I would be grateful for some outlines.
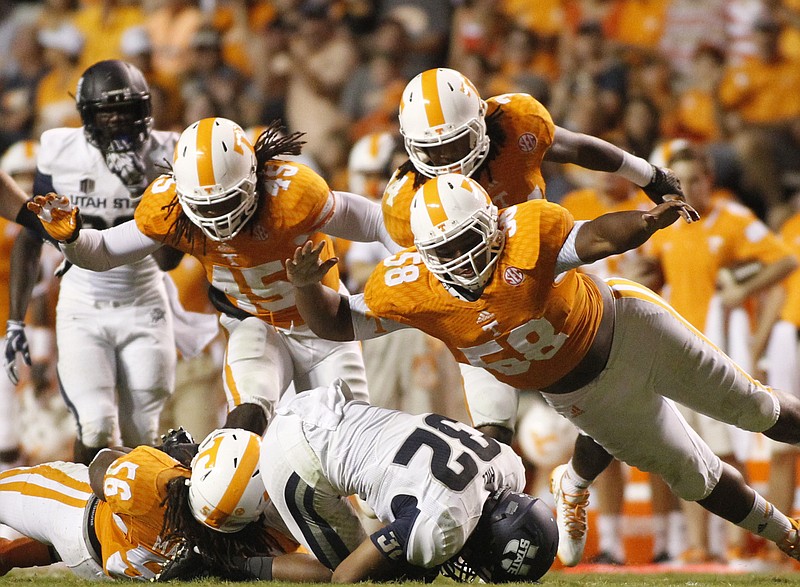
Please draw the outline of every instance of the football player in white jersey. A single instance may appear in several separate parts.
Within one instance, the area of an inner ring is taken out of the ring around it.
[[[279,408],[262,441],[260,468],[266,490],[296,540],[316,555],[321,562],[334,571],[332,583],[436,576],[438,570],[463,581],[471,571],[487,582],[534,581],[546,573],[555,558],[558,540],[553,512],[539,500],[522,493],[525,483],[524,466],[512,449],[462,423],[437,414],[413,415],[353,401],[348,386],[338,379],[332,385],[305,391]],[[344,495],[359,494],[386,526],[367,537]]]
[[[65,399],[77,422],[76,461],[88,463],[97,452],[113,443],[135,446],[156,441],[160,411],[173,388],[176,356],[171,313],[162,271],[153,256],[99,274],[73,266],[62,275],[56,319],[58,374]],[[84,125],[80,128],[59,128],[46,131],[41,138],[33,193],[59,192],[84,211],[84,224],[100,229],[119,224],[132,218],[139,197],[152,179],[161,174],[172,155],[178,134],[152,130],[150,91],[141,71],[120,60],[107,60],[88,67],[77,85],[76,102]],[[23,320],[37,272],[41,238],[26,230],[17,240],[11,259],[9,330],[17,334],[5,344],[19,345],[25,335]]]

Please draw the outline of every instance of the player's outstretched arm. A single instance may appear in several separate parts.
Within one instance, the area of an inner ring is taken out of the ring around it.
[[[616,212],[605,214],[581,226],[575,240],[575,253],[585,263],[589,263],[636,248],[648,240],[653,233],[674,223],[677,219],[686,215],[696,218],[697,212],[682,200],[665,201],[647,212],[637,211]]]
[[[11,177],[5,172],[0,169],[0,217],[15,223],[20,212],[25,206],[28,196]]]
[[[644,159],[634,155],[600,138],[576,132],[560,127],[556,127],[552,145],[545,154],[545,160],[562,163],[571,163],[590,169],[618,174],[640,187],[654,203],[659,204],[669,197],[683,200],[684,196],[678,179],[670,169],[654,166]]]
[[[140,231],[134,219],[104,230],[82,229],[79,211],[77,207],[71,205],[66,197],[51,193],[44,196],[36,196],[26,207],[36,214],[49,235],[58,240],[62,251],[68,260],[77,266],[95,271],[106,271],[112,268],[132,263],[142,259],[159,249],[164,244],[147,236]]]
[[[338,341],[352,341],[355,336],[347,297],[323,285],[320,281],[339,260],[334,257],[321,262],[320,255],[325,243],[321,241],[316,247],[309,241],[297,248],[293,257],[285,261],[287,275],[294,288],[297,307],[303,319],[318,337]]]

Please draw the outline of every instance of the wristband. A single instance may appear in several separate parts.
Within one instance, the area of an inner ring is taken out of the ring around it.
[[[620,166],[616,173],[627,179],[637,185],[643,187],[650,183],[654,177],[655,171],[654,166],[644,159],[631,154],[627,152],[623,152],[623,158]]]

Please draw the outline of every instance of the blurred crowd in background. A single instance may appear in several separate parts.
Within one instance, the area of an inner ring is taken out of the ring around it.
[[[451,66],[471,79],[484,97],[511,92],[529,92],[548,108],[558,126],[603,137],[647,159],[660,141],[680,136],[711,145],[718,179],[775,228],[785,216],[790,198],[800,185],[800,69],[800,0],[781,0],[417,0],[44,0],[37,2],[0,2],[0,152],[21,138],[36,138],[47,128],[80,124],[72,97],[80,72],[99,59],[122,58],[144,70],[154,94],[156,128],[179,131],[195,120],[211,115],[229,117],[246,128],[282,119],[290,131],[306,132],[306,151],[334,187],[343,187],[348,150],[360,136],[379,129],[397,133],[397,109],[402,88],[413,75],[434,66]],[[558,168],[547,168],[548,198],[554,201],[584,180]]]
[[[223,115],[253,132],[278,118],[289,131],[305,132],[304,159],[335,188],[381,197],[348,177],[348,161],[359,139],[382,132],[394,137],[395,155],[384,160],[384,177],[404,156],[396,118],[404,85],[419,72],[441,65],[459,70],[473,82],[483,98],[513,92],[529,93],[546,106],[557,126],[603,138],[660,166],[669,159],[664,150],[677,138],[704,146],[711,158],[715,184],[740,201],[776,231],[798,210],[800,189],[800,0],[55,0],[29,2],[0,0],[0,156],[19,141],[37,140],[43,131],[60,126],[81,126],[74,99],[78,78],[88,66],[102,59],[124,59],[143,71],[151,87],[156,129],[180,131],[200,118]],[[22,442],[28,461],[47,460],[71,454],[62,441],[71,434],[66,408],[59,404],[52,364],[52,341],[43,333],[41,343],[31,340],[35,358],[26,393],[38,396],[37,410],[26,409],[34,397],[22,396]],[[201,362],[183,366],[189,390],[203,382],[206,398],[174,408],[181,421],[165,416],[165,426],[183,424],[198,438],[218,425],[225,406],[220,384],[221,351],[212,345]],[[558,202],[567,194],[583,189],[610,190],[602,175],[574,167],[544,163],[548,199]],[[449,389],[459,377],[438,346],[420,353],[418,387]],[[203,272],[188,261],[175,275],[187,309],[212,312],[200,290],[204,285]],[[460,393],[450,393],[451,398],[413,407],[417,411],[433,409],[463,418]],[[46,331],[53,304],[45,287],[40,322]],[[351,289],[358,290],[360,270],[352,265]],[[564,431],[540,428],[539,438]],[[191,422],[198,405],[206,409]],[[440,375],[438,383],[429,381],[432,372]]]

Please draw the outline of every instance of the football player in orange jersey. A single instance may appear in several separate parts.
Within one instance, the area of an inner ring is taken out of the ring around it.
[[[275,404],[293,382],[296,391],[327,383],[337,375],[347,380],[357,397],[364,400],[368,397],[361,350],[357,342],[333,343],[318,338],[304,325],[293,301],[293,289],[286,279],[284,261],[299,244],[310,238],[331,250],[327,234],[357,241],[381,240],[391,250],[398,250],[383,226],[379,205],[352,193],[332,191],[321,177],[300,163],[280,159],[283,153],[297,154],[300,150],[299,133],[283,137],[278,126],[269,127],[253,147],[238,124],[224,118],[207,118],[185,128],[176,147],[172,171],[150,184],[136,209],[134,220],[105,230],[79,230],[77,209],[55,195],[37,196],[31,206],[52,222],[45,222],[53,237],[65,241],[63,251],[78,266],[100,271],[139,259],[166,244],[200,259],[206,271],[212,301],[222,314],[221,323],[228,333],[224,373],[229,412],[225,427],[240,427],[262,434]],[[335,272],[326,278],[329,286],[341,287]]]
[[[0,543],[0,575],[15,567],[44,566],[61,560],[78,576],[89,579],[111,578],[148,581],[159,577],[181,544],[190,543],[203,548],[204,561],[193,569],[195,576],[210,570],[223,576],[264,578],[264,565],[276,579],[299,581],[326,581],[331,573],[311,556],[294,552],[298,545],[275,527],[277,512],[263,516],[267,504],[259,469],[260,437],[243,430],[216,430],[198,445],[188,441],[163,442],[160,449],[146,446],[129,449],[103,449],[89,467],[76,463],[50,462],[35,467],[12,469],[0,474],[0,518],[30,538]]]
[[[400,128],[410,160],[398,168],[384,193],[382,207],[387,229],[395,242],[406,247],[414,244],[410,224],[410,204],[415,192],[427,179],[451,172],[466,174],[483,186],[496,206],[502,208],[545,196],[545,183],[541,168],[543,161],[576,164],[589,169],[615,173],[644,188],[649,197],[657,204],[665,194],[681,194],[679,185],[670,171],[653,165],[601,139],[556,126],[546,108],[532,96],[520,93],[504,94],[483,100],[470,80],[456,70],[440,68],[425,71],[411,80],[405,88],[399,109]],[[461,365],[465,392],[473,426],[507,443],[511,441],[517,414],[518,390],[498,382],[483,370]]]
[[[484,189],[471,178],[448,173],[424,184],[414,197],[410,210],[416,245],[384,260],[375,270],[362,295],[345,297],[319,282],[337,260],[319,258],[320,247],[307,242],[287,262],[287,274],[296,289],[297,307],[315,333],[333,340],[365,339],[405,327],[416,327],[443,340],[460,362],[481,366],[510,386],[541,391],[550,406],[617,458],[644,471],[660,474],[680,498],[699,502],[706,509],[777,544],[787,555],[800,560],[800,523],[784,515],[748,486],[739,472],[721,461],[686,423],[673,404],[674,400],[715,418],[789,444],[800,442],[800,401],[789,394],[768,388],[756,381],[694,329],[659,296],[643,286],[618,277],[604,281],[576,270],[578,266],[637,247],[685,213],[697,220],[696,211],[680,200],[665,201],[649,211],[624,211],[603,215],[592,221],[576,223],[564,208],[540,199],[509,207],[499,213]],[[573,457],[558,489],[569,494],[581,493],[596,476],[593,462],[585,463]],[[561,543],[572,548],[562,509],[557,509]]]

